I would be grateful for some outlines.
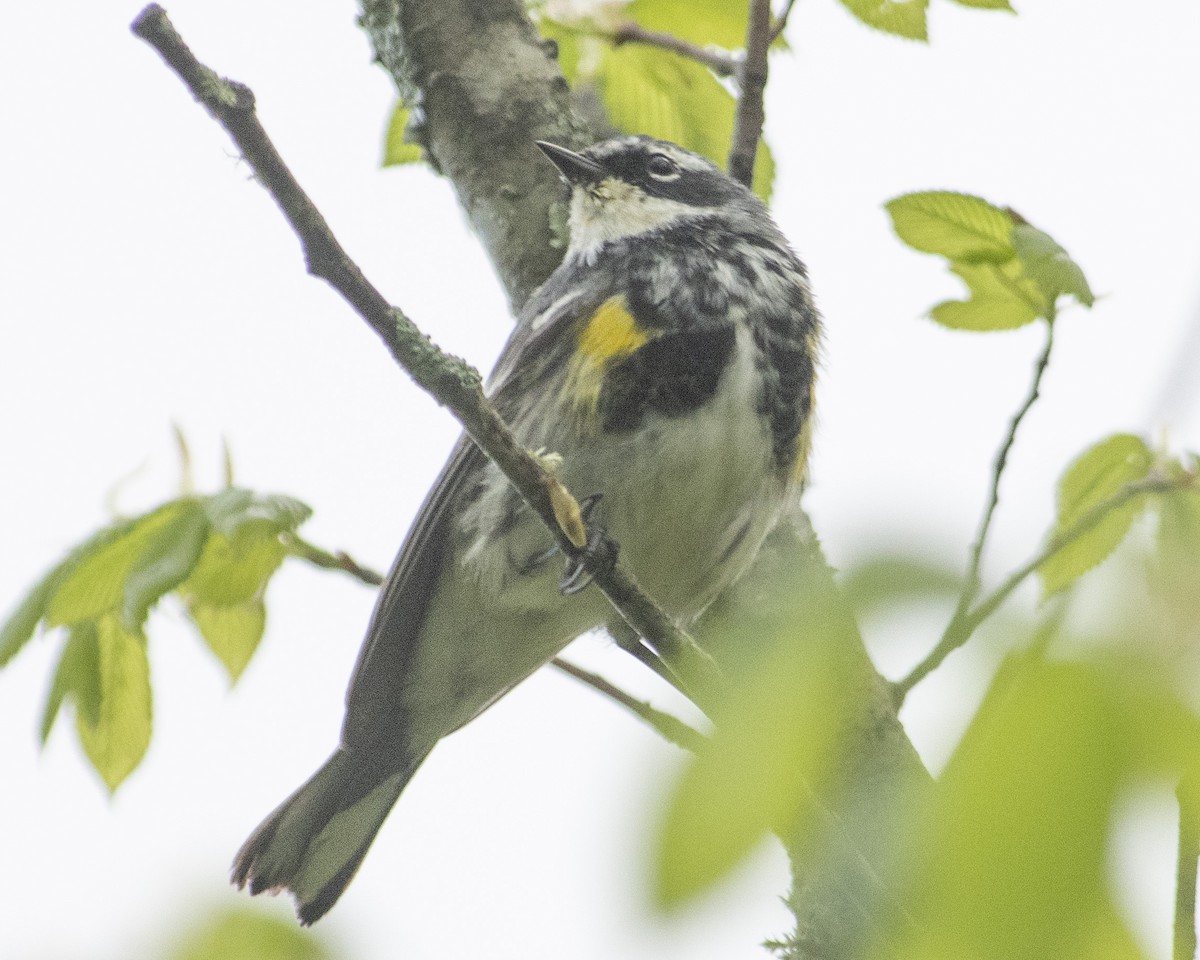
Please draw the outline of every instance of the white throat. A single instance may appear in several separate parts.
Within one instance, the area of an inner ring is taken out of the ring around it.
[[[678,220],[703,214],[709,211],[676,201],[654,196],[624,181],[610,177],[597,184],[573,189],[569,214],[570,240],[568,252],[591,262],[605,244],[627,237],[659,230]]]

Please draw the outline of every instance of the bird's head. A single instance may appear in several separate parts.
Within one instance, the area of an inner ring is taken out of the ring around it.
[[[630,237],[658,232],[683,220],[751,210],[759,206],[751,192],[725,174],[708,159],[672,143],[644,136],[626,136],[602,141],[578,153],[542,140],[537,144],[570,187],[570,227],[572,251],[591,255],[608,243]]]

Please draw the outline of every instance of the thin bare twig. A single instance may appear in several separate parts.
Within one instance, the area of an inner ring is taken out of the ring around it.
[[[626,21],[619,24],[612,32],[604,35],[615,46],[631,43],[647,45],[672,52],[700,63],[707,67],[714,73],[721,77],[737,76],[740,71],[739,58],[719,50],[704,48],[670,34],[649,30],[632,21]]]
[[[650,703],[636,699],[601,676],[560,658],[554,658],[550,663],[560,671],[589,686],[623,706],[650,726],[666,740],[684,749],[695,752],[703,745],[706,739],[702,733],[672,715],[653,707]]]
[[[770,0],[751,0],[748,20],[745,57],[740,70],[740,92],[737,104],[728,167],[729,175],[748,187],[752,185],[755,161],[765,119],[764,94],[768,76],[768,52],[772,37],[772,24]]]
[[[294,533],[286,535],[284,543],[291,554],[323,569],[339,570],[348,574],[366,585],[376,587],[381,586],[385,579],[383,575],[373,569],[364,567],[343,551],[332,553],[310,543]]]
[[[242,84],[224,79],[195,58],[158,4],[151,4],[136,17],[132,31],[151,45],[232,138],[260,182],[273,197],[301,241],[309,273],[328,282],[378,334],[394,358],[425,391],[451,410],[477,445],[496,463],[550,530],[565,555],[579,560],[619,613],[672,669],[682,689],[705,707],[725,685],[716,663],[640,589],[620,563],[610,563],[574,547],[556,520],[548,492],[556,481],[518,441],[483,394],[480,374],[465,362],[445,354],[399,309],[389,304],[343,250],[324,219],[288,169],[256,117],[253,93]]]
[[[1025,400],[1011,420],[1008,431],[1001,445],[994,462],[988,499],[971,551],[967,572],[960,597],[947,632],[951,631],[965,615],[978,594],[981,584],[980,574],[983,554],[995,511],[998,505],[1000,484],[1019,429],[1025,417],[1040,396],[1040,386],[1051,357],[1054,343],[1054,321],[1047,321],[1045,346],[1035,363],[1031,387]]]
[[[778,40],[785,30],[794,5],[795,0],[787,0],[781,13],[776,17],[771,30],[770,40],[770,44],[774,44]]]

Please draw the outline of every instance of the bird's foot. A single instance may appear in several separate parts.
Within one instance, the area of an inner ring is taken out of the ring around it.
[[[586,569],[586,561],[590,559],[604,569],[611,569],[617,559],[619,547],[600,524],[591,522],[591,515],[601,498],[602,494],[594,494],[584,499],[580,504],[581,515],[587,527],[588,535],[587,543],[574,555],[568,558],[558,587],[563,596],[573,596],[590,585],[595,576]]]

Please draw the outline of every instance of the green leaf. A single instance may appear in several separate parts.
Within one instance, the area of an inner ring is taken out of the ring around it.
[[[170,526],[182,514],[189,512],[193,501],[185,499],[170,502],[143,516],[114,525],[90,540],[73,554],[62,577],[46,607],[45,620],[48,627],[69,625],[96,618],[118,609],[124,603],[126,579],[162,531]]]
[[[854,649],[854,622],[832,591],[823,593],[815,579],[787,572],[792,589],[769,588],[763,595],[775,598],[731,628],[749,644],[763,644],[764,655],[739,678],[728,701],[714,713],[715,731],[687,767],[668,802],[658,844],[654,880],[656,897],[663,906],[673,906],[705,889],[729,872],[769,831],[786,832],[792,854],[809,844],[821,823],[812,806],[812,799],[831,787],[856,700],[846,694],[853,667],[846,652]]]
[[[249,525],[272,530],[276,533],[292,532],[311,517],[312,511],[306,504],[292,497],[277,494],[261,495],[239,488],[229,488],[205,500],[205,508],[213,527],[222,534],[233,537]]]
[[[732,96],[703,66],[678,56],[635,44],[615,48],[607,47],[587,81],[594,83],[611,124],[620,132],[645,134],[677,143],[702,155],[724,168],[732,138],[736,105]],[[753,189],[765,201],[769,200],[774,178],[774,162],[767,144],[761,142],[755,167]]]
[[[574,86],[578,77],[581,54],[581,46],[586,42],[598,47],[600,40],[583,36],[578,28],[542,15],[536,15],[534,19],[540,34],[545,39],[553,42],[559,67],[569,85]]]
[[[51,571],[27,594],[0,630],[0,667],[6,665],[23,647],[33,636],[38,623],[44,614],[49,598],[58,585],[62,570],[61,566]]]
[[[874,28],[887,33],[913,40],[927,41],[926,9],[928,0],[842,0],[843,5],[862,22]]]
[[[140,763],[147,749],[151,733],[151,695],[148,661],[143,637],[122,628],[115,616],[101,618],[96,625],[99,654],[99,711],[94,720],[81,711],[76,712],[77,728],[85,753],[112,793]]]
[[[190,499],[181,502],[180,509],[148,542],[126,577],[121,615],[124,629],[131,632],[139,631],[151,608],[164,594],[178,586],[193,571],[210,532],[208,515],[200,502]]]
[[[843,592],[850,604],[858,613],[860,619],[866,613],[903,603],[957,595],[963,586],[961,572],[935,560],[900,554],[881,554],[861,561],[844,571],[840,579]]]
[[[1128,434],[1117,434],[1098,443],[1083,453],[1070,465],[1060,481],[1058,495],[1058,517],[1052,537],[1061,537],[1091,511],[1120,493],[1127,485],[1145,479],[1153,465],[1153,454],[1141,438]],[[1117,508],[1109,511],[1094,525],[1049,557],[1039,568],[1045,597],[1065,588],[1108,557],[1123,540],[1137,517],[1145,507],[1146,497],[1136,497]]]
[[[170,960],[331,960],[333,955],[321,939],[306,928],[300,927],[289,917],[269,915],[256,908],[240,906],[221,911],[188,933],[168,955]]]
[[[1200,623],[1200,491],[1191,489],[1170,492],[1158,499],[1157,547],[1151,574],[1153,586],[1171,614],[1172,626],[1186,636]]]
[[[948,191],[931,191],[906,194],[895,198],[885,205],[891,217],[895,231],[902,241],[919,251],[943,256],[953,261],[1002,264],[1014,258],[1013,234],[1014,222],[1007,212],[976,196]]]
[[[1014,258],[1004,263],[979,263],[953,262],[950,269],[966,282],[970,295],[967,301],[946,301],[933,307],[930,312],[931,319],[948,328],[981,332],[1013,329],[1026,325],[1048,311],[1037,286],[1022,276],[1020,262]]]
[[[265,606],[261,599],[254,599],[236,606],[189,605],[189,613],[208,646],[224,666],[229,676],[231,684],[237,681],[255,652],[264,632],[266,616]]]
[[[386,167],[420,162],[424,158],[421,147],[404,139],[411,111],[400,101],[396,101],[387,128],[382,166]]]
[[[1162,776],[1145,758],[1174,754],[1176,777],[1200,735],[1196,717],[1181,707],[1163,688],[1129,681],[1128,675],[1098,663],[1051,663],[1022,656],[1006,663],[941,779],[936,803],[919,844],[923,857],[913,934],[900,957],[971,957],[977,960],[1035,960],[1094,957],[1100,933],[1110,934],[1109,947],[1098,955],[1117,958],[1137,956],[1115,923],[1107,882],[1113,815],[1117,800],[1134,781]]]
[[[1014,226],[1012,239],[1016,254],[1023,266],[1025,275],[1038,285],[1046,302],[1053,305],[1060,295],[1071,295],[1084,305],[1090,307],[1094,304],[1094,296],[1081,269],[1069,256],[1063,248],[1046,233],[1027,223],[1021,223]]]
[[[700,46],[710,45],[732,50],[744,48],[749,14],[749,0],[633,0],[623,9],[623,15],[646,29],[666,33]]]
[[[191,603],[208,606],[234,606],[242,604],[260,595],[266,583],[283,561],[286,552],[276,533],[261,530],[258,537],[245,532],[233,540],[221,535],[210,536],[191,575],[180,587],[180,593]]]
[[[74,701],[78,711],[92,727],[99,722],[100,695],[100,672],[98,638],[96,627],[92,622],[86,622],[71,629],[56,669],[44,711],[40,731],[40,742],[46,743],[62,704],[68,697]]]

